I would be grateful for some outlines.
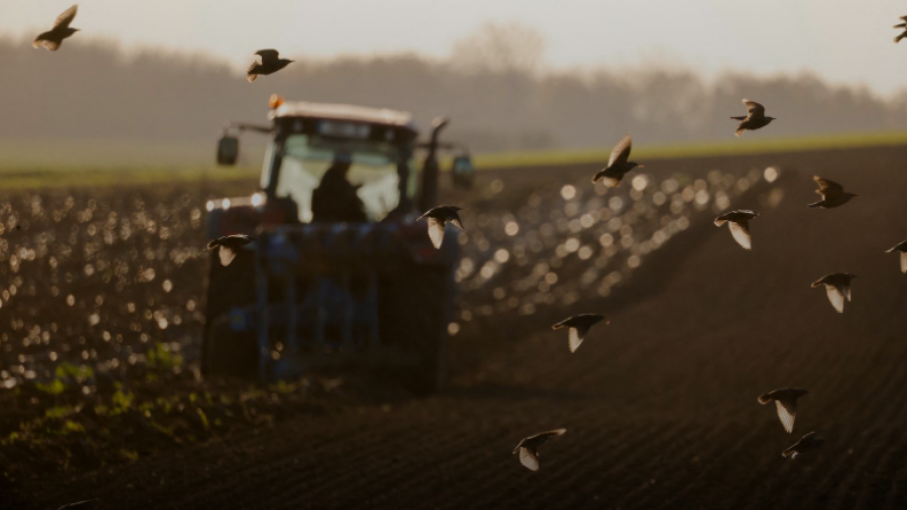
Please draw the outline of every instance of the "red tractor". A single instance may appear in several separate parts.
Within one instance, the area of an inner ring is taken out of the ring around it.
[[[428,141],[420,141],[409,112],[344,105],[285,101],[275,96],[271,98],[270,127],[230,124],[218,144],[218,164],[235,165],[239,150],[238,131],[257,131],[270,137],[258,191],[250,196],[208,202],[207,232],[210,239],[229,234],[251,234],[257,239],[240,249],[234,260],[225,267],[212,252],[209,275],[202,361],[203,375],[239,377],[267,382],[301,375],[310,370],[337,365],[386,368],[405,374],[423,390],[435,390],[444,382],[447,329],[452,317],[456,289],[453,277],[460,251],[455,232],[448,231],[440,250],[432,247],[425,222],[414,222],[420,213],[436,205],[439,177],[438,152],[444,150],[454,151],[453,183],[464,188],[472,185],[472,162],[462,145],[440,143],[439,136],[448,121],[436,119]],[[421,173],[415,167],[415,153],[425,151]]]

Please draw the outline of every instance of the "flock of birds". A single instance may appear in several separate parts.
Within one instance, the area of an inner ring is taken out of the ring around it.
[[[64,40],[72,36],[80,30],[70,26],[79,11],[77,3],[65,11],[57,17],[51,30],[39,34],[32,43],[34,48],[43,47],[51,51],[56,51],[61,47]],[[262,49],[254,54],[260,57],[260,61],[253,62],[247,70],[247,80],[251,83],[260,75],[270,75],[284,68],[294,61],[280,58],[277,49]]]
[[[631,134],[626,134],[612,151],[607,165],[593,176],[592,183],[601,182],[610,189],[620,185],[624,176],[632,170],[644,166],[629,160],[632,146]],[[758,397],[758,402],[764,405],[775,402],[778,416],[786,432],[793,433],[797,400],[810,392],[801,388],[781,388],[766,393]],[[571,353],[576,352],[593,326],[601,322],[611,323],[603,314],[586,313],[569,317],[553,325],[554,330],[568,328],[568,346]],[[428,219],[428,235],[436,249],[440,248],[444,237],[445,227],[449,223],[463,230],[462,222],[458,213],[462,208],[445,205],[433,208],[417,219]],[[843,313],[845,301],[851,301],[851,280],[857,276],[849,273],[830,273],[810,284],[812,288],[825,287],[829,301],[838,313]],[[752,249],[752,243],[749,222],[759,216],[758,212],[750,210],[735,210],[718,216],[713,223],[719,227],[727,224],[734,240],[746,250]],[[551,438],[563,435],[567,429],[560,428],[528,436],[521,440],[512,453],[519,454],[519,460],[527,468],[536,472],[539,468],[539,447]],[[845,191],[841,184],[818,176],[813,176],[818,187],[815,191],[822,199],[806,206],[810,208],[830,209],[842,206],[858,195]],[[741,122],[734,133],[739,137],[747,130],[757,130],[770,124],[774,118],[765,115],[765,109],[760,103],[743,99],[749,115],[730,118]],[[814,432],[809,432],[794,444],[781,452],[783,457],[792,459],[803,452],[822,446],[823,440]],[[907,239],[885,252],[900,251],[902,273],[907,273]]]
[[[628,172],[644,166],[629,160],[632,147],[632,137],[628,134],[613,148],[607,165],[592,178],[593,183],[601,182],[609,188],[617,187]],[[810,392],[801,388],[783,388],[768,392],[758,397],[758,403],[766,405],[774,401],[778,416],[786,432],[793,433],[797,400]],[[463,230],[459,207],[446,205],[432,208],[416,220],[428,219],[428,236],[435,248],[441,248],[447,223]],[[41,33],[33,42],[34,47],[57,51],[65,40],[80,30],[70,27],[78,12],[78,5],[73,5],[57,18],[51,30]],[[568,328],[568,344],[570,352],[576,352],[593,326],[601,322],[610,323],[604,315],[591,313],[575,315],[553,325],[552,329]],[[836,311],[843,314],[845,301],[851,301],[850,283],[856,275],[848,273],[830,273],[812,283],[813,289],[824,285],[829,300]],[[749,250],[752,245],[749,222],[760,215],[753,210],[735,210],[717,217],[713,223],[719,227],[727,224],[734,240],[743,248]],[[525,467],[534,471],[539,469],[539,447],[549,439],[565,434],[566,429],[561,428],[532,435],[522,439],[513,451]],[[807,207],[828,209],[842,206],[858,195],[845,191],[842,185],[815,175],[818,188],[815,192],[823,198]],[[739,137],[749,130],[758,130],[770,124],[776,118],[766,115],[764,106],[754,101],[743,99],[748,115],[730,117],[739,122],[734,134]],[[254,53],[261,58],[247,69],[247,80],[252,83],[259,75],[269,75],[281,70],[294,61],[280,58],[278,50],[266,49]],[[255,240],[254,236],[235,234],[214,239],[207,244],[209,249],[218,250],[221,264],[227,266],[233,261],[239,248]],[[794,458],[799,454],[820,446],[824,441],[813,432],[809,432],[782,453],[785,458]],[[885,252],[900,252],[900,270],[907,274],[907,239]],[[902,23],[894,26],[905,30],[894,39],[896,43],[907,37],[907,16],[901,16]]]

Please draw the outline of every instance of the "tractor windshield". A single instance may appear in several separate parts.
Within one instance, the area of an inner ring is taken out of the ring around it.
[[[403,153],[396,145],[371,141],[326,139],[318,136],[298,134],[289,136],[284,143],[278,173],[263,172],[263,180],[268,181],[273,174],[278,180],[275,189],[276,197],[292,197],[298,206],[300,222],[370,222],[382,220],[399,205],[403,194],[413,195],[415,183],[415,172],[410,169],[409,155]],[[406,176],[408,182],[401,182],[401,175]],[[263,183],[263,188],[267,188],[268,182]]]

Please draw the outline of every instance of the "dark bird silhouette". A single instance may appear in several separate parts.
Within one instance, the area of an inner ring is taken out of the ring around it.
[[[95,509],[99,500],[97,499],[86,500],[67,504],[58,508],[58,510],[90,510]]]
[[[851,291],[850,286],[851,280],[857,276],[849,273],[833,273],[824,276],[811,284],[811,288],[817,288],[821,285],[825,286],[829,300],[836,311],[843,314],[845,298],[851,302]]]
[[[851,193],[845,192],[842,185],[830,180],[822,178],[819,176],[814,176],[813,179],[818,185],[819,189],[814,191],[823,198],[820,201],[807,205],[811,208],[833,208],[838,207],[846,203],[858,195]]]
[[[438,206],[431,209],[415,220],[428,219],[428,231],[429,237],[433,245],[436,249],[440,249],[444,238],[445,228],[446,224],[450,223],[462,230],[464,229],[461,220],[458,215],[458,211],[463,210],[456,206]]]
[[[756,212],[751,210],[736,210],[724,214],[718,217],[714,220],[714,224],[719,227],[726,223],[729,223],[729,229],[735,241],[746,250],[751,250],[751,237],[748,221],[760,215]]]
[[[226,267],[234,260],[237,254],[237,250],[241,247],[248,244],[257,239],[256,237],[243,234],[234,234],[217,238],[209,242],[207,246],[210,250],[218,249],[218,252],[221,264]]]
[[[248,68],[247,75],[247,80],[251,83],[260,75],[270,75],[282,69],[294,61],[286,59],[279,58],[279,54],[277,50],[271,49],[264,49],[254,53],[260,57],[261,62],[255,62]]]
[[[793,445],[789,447],[782,452],[782,457],[793,459],[798,455],[807,451],[815,449],[821,446],[824,442],[824,440],[816,436],[816,432],[809,432]]]
[[[906,30],[894,38],[894,43],[899,43],[902,39],[907,38],[907,16],[902,16],[898,19],[902,19],[902,23],[896,25],[892,28],[901,29]]]
[[[635,168],[644,168],[644,165],[629,161],[632,145],[631,135],[627,134],[621,140],[612,150],[607,167],[598,172],[592,179],[593,184],[603,179],[604,184],[609,188],[617,187],[621,182],[624,175]]]
[[[776,119],[769,116],[765,116],[765,110],[764,106],[756,102],[747,99],[743,99],[743,103],[747,108],[747,116],[731,117],[731,119],[741,121],[734,134],[739,138],[747,130],[756,130],[766,126]]]
[[[553,430],[539,433],[522,439],[511,454],[519,454],[520,461],[524,466],[533,471],[538,471],[539,467],[539,463],[538,459],[539,455],[538,448],[550,438],[562,435],[566,432],[565,427]]]
[[[51,30],[40,34],[33,42],[33,47],[38,48],[42,46],[51,51],[55,51],[59,49],[64,39],[68,38],[80,30],[75,28],[70,28],[70,24],[74,19],[78,10],[78,5],[74,5],[58,16]]]
[[[758,397],[758,403],[765,405],[773,401],[775,402],[778,416],[784,428],[788,433],[792,433],[793,428],[796,415],[796,409],[797,399],[809,393],[809,390],[798,388],[783,388],[768,392]]]
[[[907,239],[889,249],[884,252],[886,253],[890,253],[894,251],[900,252],[900,267],[902,273],[907,273]]]
[[[569,327],[569,348],[572,353],[576,351],[583,341],[586,334],[588,333],[592,326],[604,320],[606,325],[611,323],[605,316],[598,314],[580,314],[568,318],[552,326],[553,331],[565,327]]]

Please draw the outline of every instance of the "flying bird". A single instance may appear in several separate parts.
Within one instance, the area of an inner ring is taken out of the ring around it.
[[[743,99],[743,103],[747,108],[747,116],[731,117],[731,119],[741,121],[734,134],[739,138],[747,130],[756,130],[766,126],[776,119],[769,116],[765,116],[765,110],[764,106],[756,102],[747,99]]]
[[[844,191],[843,186],[835,182],[816,175],[812,179],[818,184],[819,189],[814,192],[822,196],[822,200],[808,205],[809,208],[834,208],[843,205],[858,195]]]
[[[627,134],[621,140],[612,150],[608,164],[605,168],[600,171],[593,177],[592,182],[596,183],[601,179],[608,188],[613,188],[619,186],[624,175],[635,168],[644,168],[644,165],[629,161],[632,144],[631,135]]]
[[[760,215],[756,212],[751,210],[736,210],[724,214],[718,217],[714,220],[714,224],[719,227],[729,222],[729,229],[735,241],[746,250],[751,250],[751,237],[748,221]]]
[[[75,28],[69,28],[76,15],[78,10],[78,5],[74,5],[58,16],[51,30],[40,34],[33,42],[33,48],[39,48],[42,46],[51,51],[55,51],[59,49],[64,39],[68,38],[80,30]]]
[[[796,407],[797,399],[809,393],[809,390],[798,388],[783,388],[768,392],[758,397],[758,402],[764,406],[773,401],[775,402],[778,416],[784,428],[788,433],[792,433],[793,428],[796,415]]]
[[[789,447],[782,452],[783,457],[792,459],[804,452],[818,448],[824,443],[824,440],[816,436],[816,432],[809,432],[793,445]]]
[[[894,251],[900,251],[900,267],[902,273],[907,273],[907,239],[889,249],[884,252],[886,253],[890,253]]]
[[[221,264],[225,267],[231,264],[237,254],[237,250],[241,247],[248,244],[257,239],[256,237],[243,234],[233,234],[231,235],[223,236],[210,241],[207,246],[210,250],[218,249],[218,252]]]
[[[902,39],[907,38],[907,16],[902,16],[898,19],[902,19],[902,23],[896,25],[892,28],[900,29],[904,29],[904,32],[895,37],[894,42],[899,43]]]
[[[440,249],[444,238],[445,228],[446,224],[450,223],[462,230],[464,229],[461,220],[458,215],[458,211],[463,210],[455,206],[438,206],[431,209],[415,220],[428,219],[428,231],[429,237],[433,245],[436,249]]]
[[[540,466],[538,459],[539,455],[538,448],[550,438],[560,436],[566,432],[565,427],[553,430],[539,433],[522,439],[512,452],[513,455],[519,453],[519,457],[521,464],[532,471],[538,471]]]
[[[571,353],[574,353],[579,347],[592,326],[604,320],[606,325],[611,323],[605,316],[598,314],[580,314],[568,318],[552,326],[553,331],[565,327],[569,327],[569,348]]]
[[[248,68],[247,75],[247,80],[251,83],[260,75],[270,75],[282,69],[294,61],[286,59],[279,58],[279,51],[272,49],[263,49],[254,53],[260,57],[261,62],[255,62]]]
[[[857,276],[849,273],[833,273],[824,276],[811,284],[811,288],[817,288],[821,285],[825,285],[828,298],[832,305],[838,313],[843,313],[844,309],[844,300],[851,301],[851,291],[850,286],[851,280]]]

